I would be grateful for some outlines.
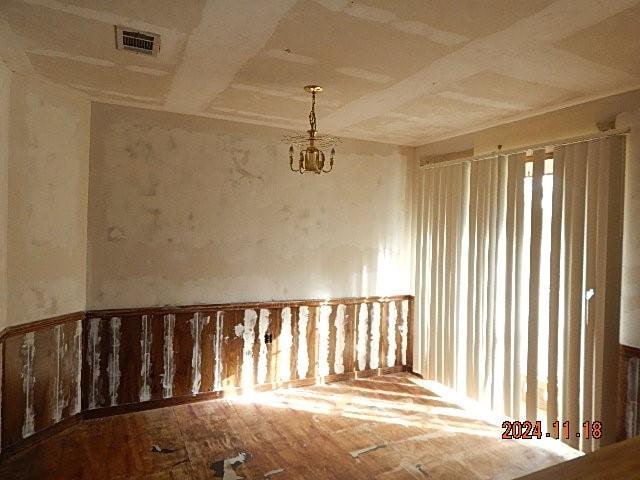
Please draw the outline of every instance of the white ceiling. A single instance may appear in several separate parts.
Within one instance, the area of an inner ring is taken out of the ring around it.
[[[317,106],[319,131],[403,145],[418,145],[530,116],[551,109],[640,87],[640,0],[360,0],[5,0],[0,3],[0,56],[13,71],[39,75],[89,94],[94,100],[301,130],[305,129],[310,100],[301,88],[314,82],[325,87]],[[160,33],[163,42],[157,59],[115,50],[114,29],[114,24]]]

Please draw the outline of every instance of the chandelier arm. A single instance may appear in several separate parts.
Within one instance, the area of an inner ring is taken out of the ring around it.
[[[291,171],[293,172],[297,172],[299,170],[294,169],[293,166],[293,160],[294,162],[293,155],[293,146],[291,146],[289,150],[290,166]]]
[[[325,173],[327,173],[331,172],[332,169],[334,164],[335,148],[332,148],[331,152],[330,153],[330,165],[328,170],[321,170]]]

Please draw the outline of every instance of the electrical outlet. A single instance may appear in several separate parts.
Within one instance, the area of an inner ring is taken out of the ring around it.
[[[271,332],[266,332],[264,338],[265,344],[271,344],[273,340],[273,336]]]

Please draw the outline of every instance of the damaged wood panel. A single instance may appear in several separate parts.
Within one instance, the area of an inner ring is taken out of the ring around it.
[[[1,446],[16,443],[81,411],[97,409],[97,416],[116,408],[139,403],[154,404],[197,394],[205,396],[221,390],[235,392],[243,385],[263,391],[277,385],[295,386],[308,384],[321,376],[329,381],[356,376],[369,376],[377,363],[376,371],[399,367],[412,361],[412,326],[413,302],[409,296],[387,298],[347,299],[320,301],[272,302],[224,306],[220,308],[190,307],[135,309],[92,312],[87,316],[66,316],[34,323],[36,332],[25,326],[4,332],[2,338],[3,356]],[[395,306],[395,326],[391,319],[392,301]],[[265,334],[271,334],[271,343],[265,341]]]
[[[103,330],[103,324],[106,324],[106,320],[96,316],[85,319],[83,330],[83,374],[82,378],[83,388],[83,397],[82,402],[83,406],[83,410],[95,409],[103,406],[104,399],[106,396],[106,385],[103,381],[105,377],[102,371],[106,371],[107,359],[105,354],[103,354],[103,349],[108,342],[102,340]]]
[[[27,402],[25,391],[23,384],[23,353],[24,334],[7,338],[4,342],[4,360],[3,364],[4,370],[2,395],[3,393],[2,408],[2,444],[4,448],[19,441],[23,438],[22,432],[25,421],[25,413]]]
[[[359,372],[367,369],[369,362],[369,321],[370,317],[369,310],[369,305],[366,303],[361,303],[356,306],[356,333],[355,358],[356,360],[355,367]]]
[[[175,323],[173,337],[173,360],[174,368],[172,396],[192,395],[193,378],[192,359],[193,353],[192,322],[195,312],[193,313],[183,313],[175,315]]]
[[[389,323],[389,302],[384,302],[380,304],[380,319],[379,342],[379,367],[394,366],[392,365],[387,365],[388,358],[387,358],[390,346],[388,335]]]
[[[243,324],[237,330],[236,335],[241,331],[241,335],[243,339],[243,354],[241,370],[241,386],[247,390],[256,384],[256,347],[257,349],[256,335],[258,319],[258,314],[255,309],[244,309]]]
[[[258,323],[258,331],[256,339],[256,345],[258,349],[257,355],[256,372],[256,385],[261,385],[271,383],[271,379],[269,373],[271,360],[270,357],[270,353],[272,341],[267,342],[267,337],[270,333],[270,329],[272,321],[271,317],[272,311],[269,309],[260,309]]]
[[[164,316],[155,314],[148,315],[150,324],[150,364],[149,368],[150,386],[150,400],[157,400],[163,398],[163,383],[164,361]]]
[[[396,356],[395,365],[399,366],[403,365],[403,361],[402,332],[403,325],[402,310],[402,303],[399,301],[394,301],[393,304],[395,305],[396,313],[395,339],[396,343]]]
[[[119,379],[117,390],[116,404],[120,404],[133,403],[141,401],[140,396],[141,387],[142,383],[141,374],[143,366],[142,359],[142,320],[140,315],[131,315],[113,318],[120,318],[119,337],[118,365]],[[111,339],[113,343],[114,338],[112,330]]]
[[[270,320],[268,332],[271,336],[271,343],[267,345],[268,352],[267,357],[268,358],[267,383],[272,384],[278,384],[280,381],[280,373],[286,374],[286,371],[281,372],[280,363],[281,358],[286,362],[287,355],[290,355],[290,345],[287,344],[288,339],[281,338],[282,332],[283,320],[282,316],[283,312],[283,308],[270,309]],[[290,319],[287,333],[288,336],[290,332]]]
[[[640,349],[631,346],[623,345],[619,345],[618,385],[618,403],[617,407],[619,422],[617,436],[618,440],[623,440],[637,436],[640,432],[640,409],[638,405],[640,404]]]
[[[405,325],[406,332],[405,339],[403,339],[403,350],[405,353],[403,356],[403,366],[412,367],[413,363],[413,329],[414,307],[414,302],[409,300],[402,300],[402,311],[403,321]]]
[[[242,332],[244,329],[244,310],[232,310],[224,312],[224,318],[222,348],[221,384],[223,389],[228,388],[239,387],[241,383],[241,377],[243,353],[244,346]]]
[[[370,335],[370,354],[369,369],[378,369],[380,366],[380,356],[381,334],[381,302],[374,302],[370,304],[370,319],[369,323]]]
[[[30,434],[48,427],[55,423],[54,417],[55,415],[58,385],[60,370],[60,358],[58,348],[58,340],[62,335],[62,329],[60,325],[34,332],[33,354],[32,358],[33,362],[31,373],[33,377],[33,391],[32,412],[34,424]],[[65,343],[62,338],[59,343]]]
[[[357,311],[357,304],[355,303],[345,305],[345,342],[343,358],[344,372],[354,372],[356,369],[356,333]]]
[[[76,414],[80,410],[79,386],[81,367],[81,317],[77,315],[67,315],[32,323],[33,331],[23,326],[3,336],[1,349],[3,357],[2,366],[1,404],[0,445],[5,449],[25,441]]]
[[[82,407],[81,402],[82,393],[81,388],[82,362],[82,320],[62,324],[62,332],[64,340],[63,352],[61,354],[61,372],[59,384],[60,416],[58,421],[80,412]]]
[[[199,392],[209,392],[214,390],[215,349],[215,339],[216,317],[215,312],[213,315],[207,314],[202,315],[203,324],[201,333],[200,360],[200,368],[201,382]]]
[[[316,323],[319,312],[319,306],[315,306],[313,307],[308,307],[308,316],[306,324],[306,357],[301,347],[299,345],[299,358],[301,362],[307,364],[306,375],[300,377],[302,378],[313,378],[317,376],[317,366],[318,362],[317,353],[318,340],[317,335],[317,329],[313,328]]]
[[[341,366],[343,366],[342,360],[343,348],[341,348],[337,359],[336,350],[339,346],[337,343],[342,341],[344,337],[344,328],[341,330],[340,339],[337,334],[338,330],[336,323],[336,318],[339,305],[334,307],[329,306],[330,310],[327,321],[328,334],[328,350],[327,354],[328,370],[328,374],[336,374],[336,362],[338,361]],[[339,372],[343,374],[343,371]]]
[[[291,329],[291,340],[290,363],[290,380],[294,380],[299,379],[297,369],[298,348],[299,326],[299,315],[298,308],[288,307],[290,311]]]

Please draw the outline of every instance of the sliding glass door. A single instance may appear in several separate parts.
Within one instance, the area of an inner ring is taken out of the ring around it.
[[[417,229],[416,307],[421,373],[475,399],[510,418],[541,422],[547,431],[569,421],[570,433],[563,439],[571,445],[589,452],[597,447],[600,439],[577,437],[583,423],[608,420],[603,440],[615,437],[615,392],[611,393],[611,372],[615,373],[618,336],[621,245],[622,182],[624,163],[624,138],[612,137],[557,147],[552,153],[543,149],[443,166],[430,166],[420,171]]]

